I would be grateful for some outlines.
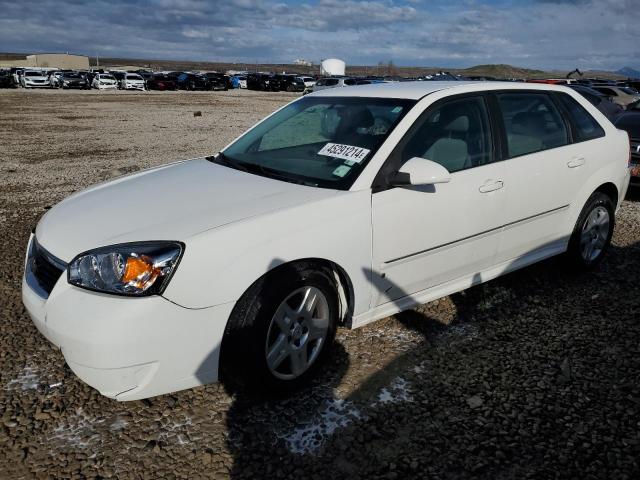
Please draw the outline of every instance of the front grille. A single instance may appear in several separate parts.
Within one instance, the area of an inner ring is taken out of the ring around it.
[[[31,246],[28,258],[27,267],[27,273],[31,275],[31,279],[27,276],[27,281],[33,280],[39,289],[34,284],[30,285],[46,299],[52,290],[54,286],[66,268],[66,264],[45,250],[37,241],[34,236]]]

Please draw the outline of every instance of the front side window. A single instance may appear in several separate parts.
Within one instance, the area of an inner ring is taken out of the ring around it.
[[[415,100],[354,97],[306,97],[287,106],[248,132],[225,150],[213,161],[235,168],[287,181],[328,188],[348,189],[399,121],[415,103]]]
[[[401,153],[401,162],[404,163],[413,157],[421,157],[438,163],[445,167],[451,173],[487,164],[492,161],[492,146],[488,115],[488,110],[483,97],[469,97],[444,102],[434,108],[430,108],[422,118],[416,122],[417,128],[409,134],[409,138]]]
[[[506,93],[497,95],[500,108],[507,136],[508,154],[510,158],[567,145],[569,141],[568,131],[560,113],[548,95],[543,93],[530,93]]]
[[[559,97],[572,119],[575,130],[576,141],[585,141],[605,136],[605,132],[595,119],[574,99],[565,94],[560,94]]]

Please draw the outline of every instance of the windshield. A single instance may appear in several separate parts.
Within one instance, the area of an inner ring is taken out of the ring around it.
[[[115,78],[113,76],[104,74],[102,75],[101,75],[98,77],[102,80],[115,80]]]
[[[127,74],[126,79],[131,80],[144,80],[138,75],[128,75]]]
[[[368,162],[400,120],[416,102],[412,100],[400,99],[346,97],[306,97],[287,106],[248,132],[225,150],[214,161],[222,164],[261,175],[292,182],[327,188],[348,189]]]
[[[65,78],[70,78],[75,79],[82,78],[82,75],[78,73],[66,73],[62,75]]]
[[[26,77],[39,77],[44,75],[41,72],[29,71],[28,71],[24,73],[25,78]]]

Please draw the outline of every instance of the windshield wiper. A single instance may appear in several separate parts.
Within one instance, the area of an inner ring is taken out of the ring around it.
[[[262,165],[246,162],[244,162],[230,158],[220,151],[216,156],[212,156],[206,157],[207,160],[239,170],[249,173],[253,173],[265,177],[307,186],[318,187],[317,183],[305,181],[297,178],[293,178],[274,169]]]
[[[228,166],[235,169],[247,172],[250,170],[245,166],[246,164],[242,162],[237,161],[227,156],[222,152],[220,152],[216,155],[205,157],[208,161],[222,165]]]

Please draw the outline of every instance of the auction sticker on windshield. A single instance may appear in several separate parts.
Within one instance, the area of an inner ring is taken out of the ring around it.
[[[353,161],[359,164],[366,157],[370,150],[359,147],[348,145],[331,143],[327,143],[318,153],[319,155],[328,156],[345,160]]]

